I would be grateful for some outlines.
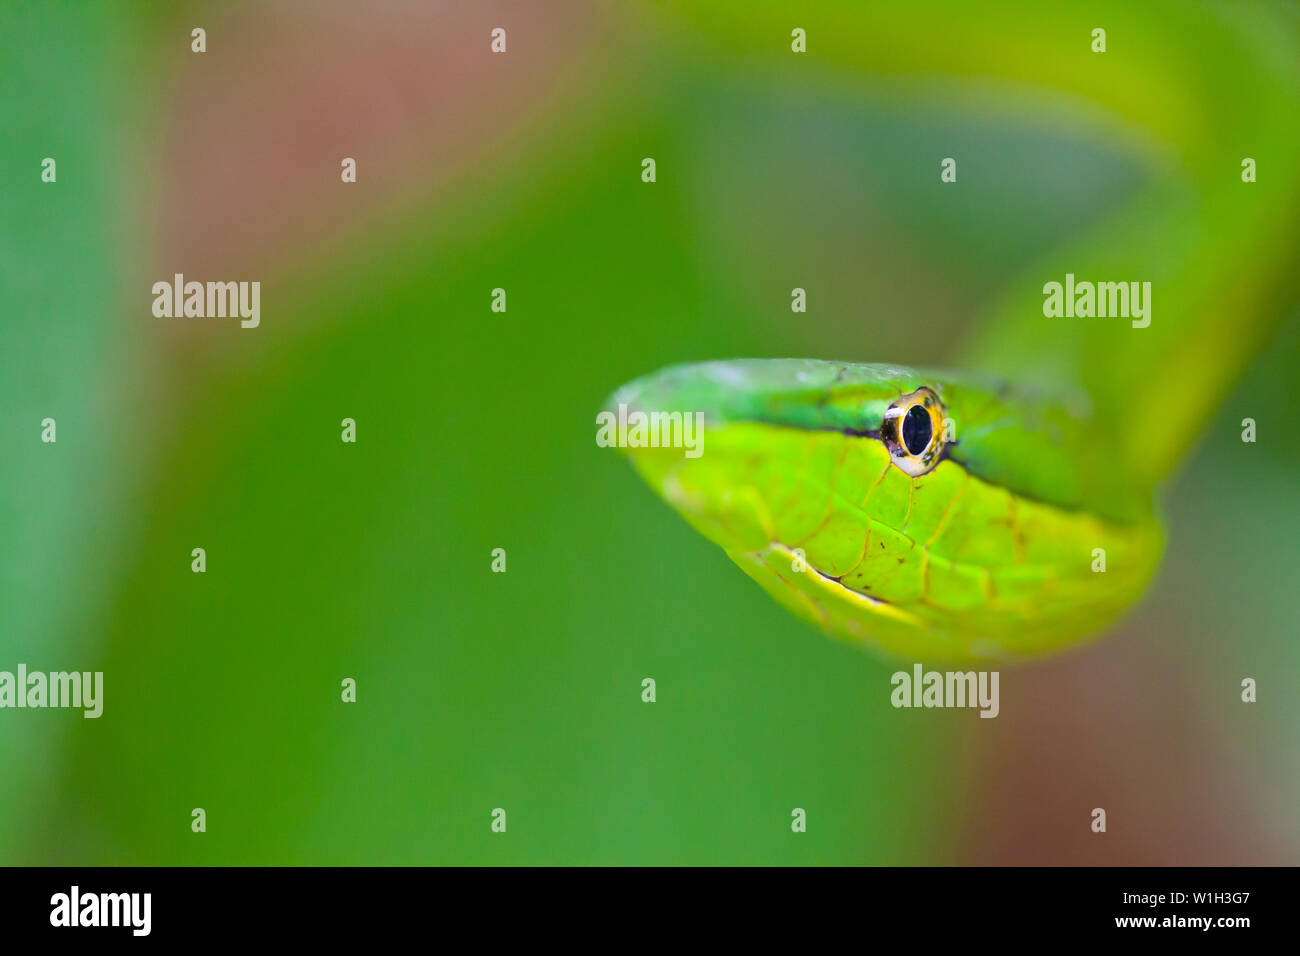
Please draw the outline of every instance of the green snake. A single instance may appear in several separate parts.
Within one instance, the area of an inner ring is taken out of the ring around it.
[[[1031,263],[960,354],[955,371],[794,359],[745,359],[674,366],[627,384],[609,400],[609,410],[701,413],[704,431],[698,458],[677,447],[624,448],[647,483],[786,608],[830,633],[901,657],[963,662],[1002,662],[1060,648],[1101,632],[1141,597],[1159,564],[1164,541],[1158,492],[1252,357],[1293,305],[1300,198],[1300,29],[1294,8],[1279,5],[1123,4],[1045,17],[1037,4],[1005,4],[1019,18],[989,15],[989,5],[906,4],[808,29],[809,48],[829,63],[867,73],[947,76],[961,91],[996,82],[1033,87],[1036,98],[988,89],[989,102],[1072,124],[1142,162],[1149,176],[1141,190],[1099,228]],[[1043,292],[1068,273],[1099,282],[1151,282],[1150,325],[1119,318],[1047,316]],[[704,30],[729,22],[731,40],[746,49],[786,18],[747,6],[730,21],[715,8],[695,15]],[[1109,27],[1109,51],[1093,54],[1086,39],[1097,24]],[[918,31],[921,8],[945,19],[942,31]],[[1258,182],[1242,176],[1248,157],[1258,167]],[[909,319],[924,336],[924,316]]]

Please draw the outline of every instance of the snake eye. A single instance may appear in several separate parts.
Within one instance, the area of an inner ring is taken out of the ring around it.
[[[922,405],[916,404],[911,406],[903,417],[901,432],[901,443],[904,449],[912,455],[917,456],[921,455],[928,446],[933,434],[933,427],[930,417]]]
[[[937,395],[928,388],[923,387],[898,399],[886,411],[882,422],[881,437],[889,450],[893,461],[903,472],[913,477],[924,474],[934,468],[940,460],[945,443],[943,434],[944,430],[945,410]]]

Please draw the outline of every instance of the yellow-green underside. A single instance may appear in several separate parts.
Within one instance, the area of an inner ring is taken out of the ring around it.
[[[703,456],[691,460],[679,449],[637,449],[630,453],[643,477],[783,605],[835,636],[871,644],[900,656],[950,660],[996,659],[1046,651],[1101,629],[1139,597],[1156,566],[1163,537],[1155,515],[1128,526],[1029,500],[974,476],[950,459],[915,480],[890,463],[888,451],[878,440],[830,431],[812,431],[753,423],[734,423],[706,432]],[[1098,570],[1097,548],[1104,551],[1105,572]]]

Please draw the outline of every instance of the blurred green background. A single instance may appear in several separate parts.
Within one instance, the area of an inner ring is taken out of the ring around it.
[[[1112,636],[1075,654],[1002,672],[1002,716],[891,709],[888,663],[827,639],[786,614],[645,488],[618,455],[594,445],[594,413],[618,384],[666,364],[707,358],[786,355],[944,365],[1026,264],[1121,209],[1148,174],[1129,148],[1009,93],[970,105],[962,79],[924,78],[917,90],[862,77],[789,50],[788,31],[762,47],[724,42],[673,4],[553,3],[6,4],[0,15],[0,100],[4,105],[0,482],[0,668],[103,670],[104,717],[85,721],[75,711],[0,711],[0,862],[38,864],[323,864],[1296,863],[1300,854],[1296,614],[1296,313],[1215,419],[1169,493],[1170,551],[1153,595]],[[194,279],[262,281],[262,324],[153,318],[150,285],[179,271]],[[938,188],[939,158],[962,155],[959,188]],[[1238,422],[1250,414],[1261,434],[1243,469]],[[1243,676],[1260,680],[1259,703],[1239,703]],[[1104,839],[1087,829],[1094,806],[1111,817]],[[487,51],[494,26],[508,28],[508,54]],[[58,444],[38,441],[43,417],[58,419]],[[58,183],[40,183],[42,157],[58,159]],[[357,158],[358,183],[339,182],[342,157]],[[794,286],[808,289],[809,313],[790,313]],[[190,53],[192,27],[207,29],[207,53]],[[343,417],[357,420],[357,444],[338,440]],[[190,573],[193,547],[207,549],[207,573]],[[358,703],[340,702],[342,678],[357,680]],[[508,573],[489,572],[495,547],[507,549]],[[489,831],[494,807],[507,810],[508,833]],[[791,833],[792,808],[808,811],[807,833]],[[190,832],[193,807],[207,810],[207,833]],[[657,159],[658,182],[640,182],[645,156]],[[657,680],[657,703],[641,702],[642,678]],[[489,310],[495,287],[508,292],[506,313]]]

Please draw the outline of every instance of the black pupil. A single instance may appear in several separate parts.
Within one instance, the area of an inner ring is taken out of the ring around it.
[[[919,456],[929,445],[933,434],[931,419],[927,411],[920,405],[913,405],[904,416],[902,424],[901,434],[904,447],[910,454]]]

